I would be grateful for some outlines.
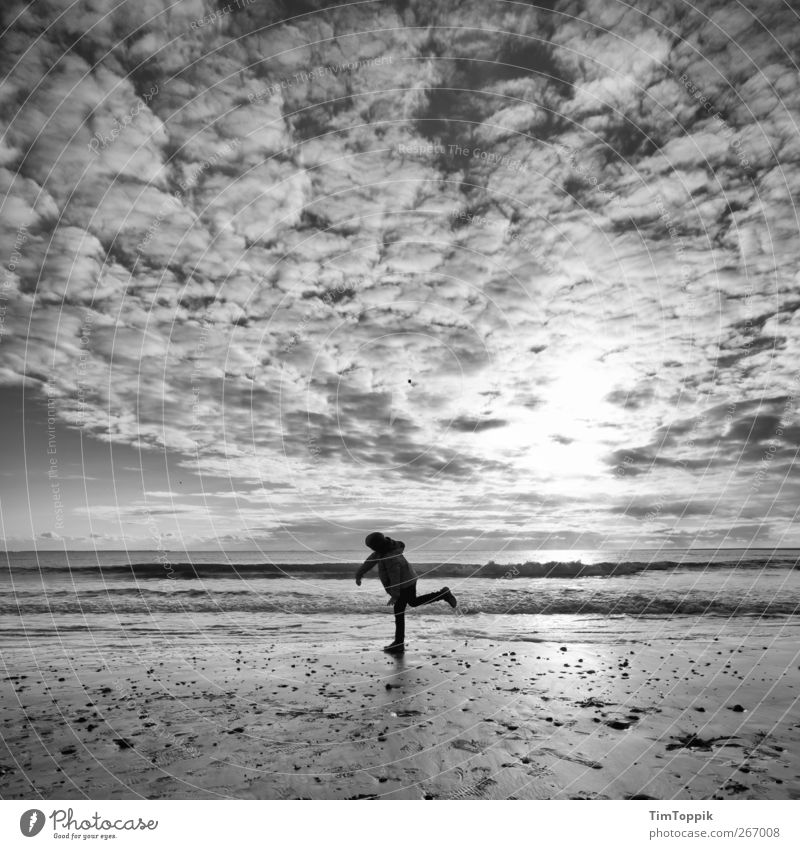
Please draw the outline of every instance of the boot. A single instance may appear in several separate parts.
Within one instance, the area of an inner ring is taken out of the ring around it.
[[[443,595],[442,597],[452,608],[456,608],[457,604],[457,600],[453,593],[450,591],[449,587],[444,587],[442,591]]]

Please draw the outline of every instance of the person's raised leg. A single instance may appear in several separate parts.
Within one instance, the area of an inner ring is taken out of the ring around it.
[[[414,586],[412,590],[413,594],[413,598],[409,597],[408,602],[410,606],[415,607],[431,603],[437,601],[442,600],[446,601],[451,607],[455,608],[457,604],[457,600],[448,587],[445,587],[438,591],[418,596],[416,594],[416,587]]]

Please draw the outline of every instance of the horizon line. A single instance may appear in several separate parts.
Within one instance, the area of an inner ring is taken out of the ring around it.
[[[87,553],[110,553],[144,551],[162,551],[171,553],[216,552],[244,553],[248,552],[264,554],[277,553],[323,553],[304,549],[214,549],[202,548],[176,549],[154,548],[118,548],[98,549],[68,548],[34,549],[0,549],[0,553],[41,553],[64,552]],[[728,550],[759,551],[800,550],[800,544],[793,546],[719,546],[701,547],[689,546],[668,548],[672,551],[724,551]],[[661,551],[665,548],[643,547],[597,548],[593,547],[571,548],[538,548],[504,549],[508,551],[596,551],[596,552],[625,550],[634,551]],[[326,552],[352,552],[355,548],[326,548]],[[432,552],[452,552],[454,548],[428,549],[421,548],[416,550],[426,550]],[[497,552],[497,548],[471,549],[476,552]]]

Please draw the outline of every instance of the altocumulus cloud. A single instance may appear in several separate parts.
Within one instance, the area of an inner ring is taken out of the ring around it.
[[[785,4],[558,2],[550,9],[505,2],[373,2],[350,5],[256,2],[214,17],[215,5],[199,1],[9,3],[3,5],[0,170],[2,193],[3,314],[0,381],[58,399],[58,420],[96,439],[175,454],[193,471],[232,477],[251,506],[232,515],[230,498],[210,496],[209,511],[229,539],[260,521],[266,537],[278,526],[299,537],[331,522],[349,532],[365,521],[392,521],[409,528],[462,527],[470,533],[599,540],[609,528],[626,537],[745,539],[757,535],[776,495],[797,501],[798,226],[793,200],[800,190],[796,13]],[[791,533],[794,515],[780,514],[770,526],[777,542]]]

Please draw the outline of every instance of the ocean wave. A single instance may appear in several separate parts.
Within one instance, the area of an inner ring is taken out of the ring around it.
[[[78,597],[24,598],[0,600],[0,615],[27,616],[41,614],[53,616],[79,614],[94,616],[106,614],[235,613],[276,613],[296,616],[317,615],[391,615],[391,607],[377,605],[374,600],[353,598],[273,597],[247,593],[156,593],[140,595],[114,593],[110,594]],[[452,615],[471,616],[479,614],[530,615],[602,615],[653,616],[706,615],[727,617],[750,616],[800,616],[800,599],[789,597],[740,598],[722,597],[709,593],[691,593],[658,598],[642,594],[595,596],[576,598],[538,598],[532,594],[523,595],[500,594],[495,598],[463,598],[455,614],[445,605],[435,605],[414,611],[413,615]]]

